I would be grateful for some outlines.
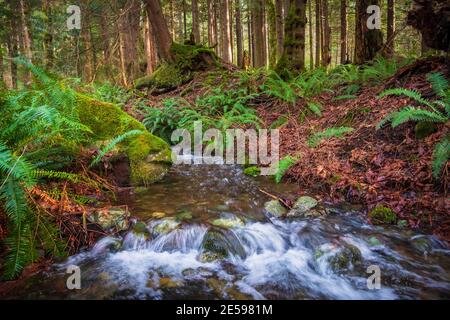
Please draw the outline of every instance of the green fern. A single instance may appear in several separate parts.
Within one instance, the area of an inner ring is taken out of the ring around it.
[[[5,244],[8,248],[8,254],[5,256],[3,278],[6,280],[11,280],[16,278],[22,271],[26,265],[35,261],[37,254],[34,246],[33,245],[33,237],[30,224],[25,221],[19,221],[14,224],[10,233],[4,241]]]
[[[383,92],[379,97],[384,97],[390,95],[403,95],[412,99],[421,105],[422,108],[407,106],[398,111],[393,112],[384,117],[377,126],[377,130],[381,128],[386,124],[390,122],[393,128],[410,121],[417,122],[448,123],[450,116],[450,94],[448,81],[441,73],[430,73],[427,78],[432,85],[433,90],[440,99],[433,101],[429,101],[423,98],[421,94],[415,91],[402,88],[391,89]],[[449,139],[447,135],[444,139],[435,146],[433,155],[432,170],[434,178],[438,179],[440,177],[442,170],[449,158]]]
[[[442,139],[439,143],[437,143],[434,149],[433,156],[432,168],[433,170],[433,177],[438,180],[441,175],[443,169],[450,157],[450,136],[447,135],[447,136]]]
[[[321,105],[319,103],[311,101],[307,101],[307,105],[310,111],[314,113],[316,116],[321,117],[322,115],[321,109]]]
[[[290,168],[298,162],[300,157],[294,157],[287,155],[289,156],[286,156],[278,162],[278,167],[275,174],[275,179],[276,183],[280,183],[283,177]]]
[[[112,139],[110,143],[108,143],[105,147],[100,150],[98,154],[90,164],[89,167],[91,167],[97,164],[105,155],[107,153],[112,150],[115,146],[123,141],[129,137],[135,135],[143,134],[143,131],[139,130],[130,130]]]
[[[343,138],[345,134],[347,134],[353,131],[355,129],[348,127],[331,127],[324,130],[325,131],[318,132],[314,134],[308,138],[307,143],[309,147],[314,148],[318,146],[323,139],[339,138]]]

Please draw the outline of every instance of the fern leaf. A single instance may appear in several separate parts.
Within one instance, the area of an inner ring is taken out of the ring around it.
[[[318,146],[323,139],[330,139],[334,137],[339,138],[343,138],[344,135],[349,133],[353,131],[354,129],[350,127],[331,127],[324,130],[325,131],[318,132],[314,134],[308,139],[307,143],[309,147],[314,148]]]
[[[275,178],[276,183],[280,183],[282,178],[286,173],[294,164],[298,162],[299,158],[300,157],[293,157],[288,155],[279,161],[277,171],[276,169]]]
[[[433,156],[432,168],[433,170],[433,177],[438,180],[441,175],[443,169],[450,157],[450,136],[446,136],[438,143],[436,145],[434,149]]]
[[[438,96],[442,97],[446,97],[448,94],[447,92],[449,88],[449,84],[447,79],[446,79],[442,73],[438,73],[435,72],[431,73],[427,76],[427,80],[432,84],[432,87],[434,91]]]
[[[319,117],[322,116],[321,108],[320,104],[315,102],[309,101],[308,100],[307,105],[310,111],[312,111],[315,115]]]
[[[395,88],[393,89],[389,89],[382,92],[378,97],[381,98],[391,95],[396,95],[398,96],[403,95],[416,101],[423,105],[430,107],[431,107],[431,103],[424,99],[420,93],[416,91],[402,88]]]
[[[102,149],[100,150],[98,154],[95,158],[90,164],[89,167],[91,167],[95,165],[103,158],[105,154],[112,150],[116,145],[120,143],[127,138],[131,136],[136,135],[143,134],[143,131],[139,130],[130,130],[118,136],[111,140],[111,142]]]

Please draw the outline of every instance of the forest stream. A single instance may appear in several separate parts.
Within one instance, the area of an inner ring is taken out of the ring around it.
[[[317,218],[279,219],[268,215],[263,206],[269,198],[264,192],[292,196],[299,193],[299,186],[285,183],[277,184],[267,177],[252,178],[244,175],[241,167],[228,165],[175,165],[162,181],[137,192],[130,204],[134,218],[143,222],[136,222],[133,230],[120,236],[103,238],[91,249],[73,256],[26,280],[21,288],[10,294],[9,298],[50,299],[450,299],[450,250],[433,236],[421,234],[397,226],[381,227],[368,224],[360,213],[350,206],[338,208],[324,204],[327,214]],[[81,290],[67,290],[66,281],[69,276],[66,272],[69,265],[78,265],[81,271]],[[369,290],[367,286],[368,268],[372,265],[379,266],[381,273],[381,288]]]

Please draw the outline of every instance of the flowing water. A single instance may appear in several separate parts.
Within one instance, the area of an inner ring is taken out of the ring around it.
[[[107,237],[99,241],[94,248],[71,257],[62,263],[52,266],[50,271],[36,275],[28,280],[23,288],[9,297],[25,298],[104,299],[450,299],[450,250],[433,236],[420,234],[397,227],[383,228],[367,224],[362,215],[352,209],[327,206],[327,216],[317,218],[301,218],[287,220],[267,217],[263,202],[270,200],[260,189],[272,193],[293,196],[299,192],[298,186],[283,184],[276,185],[268,178],[250,178],[244,175],[240,167],[227,165],[182,165],[174,167],[163,181],[137,193],[131,205],[133,214],[139,222],[134,229],[115,238]],[[78,265],[81,271],[81,290],[68,290],[66,286],[68,265]],[[380,268],[381,289],[369,289],[367,267]]]

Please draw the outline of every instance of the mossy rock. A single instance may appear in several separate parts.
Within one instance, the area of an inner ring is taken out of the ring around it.
[[[332,256],[329,260],[330,266],[334,272],[339,273],[349,270],[353,266],[360,265],[362,261],[362,255],[359,249],[352,245],[348,244],[340,250],[336,255]]]
[[[197,45],[183,44],[173,43],[170,50],[174,61],[168,62],[164,62],[150,75],[135,80],[135,86],[137,89],[146,88],[150,88],[162,91],[169,91],[189,81],[193,78],[195,72],[200,71],[205,71],[220,67],[220,65],[214,51],[203,46]]]
[[[277,200],[272,200],[265,203],[264,206],[265,211],[269,217],[274,217],[279,218],[285,216],[287,212],[287,209]]]
[[[436,123],[430,122],[420,122],[416,124],[415,129],[415,135],[417,139],[423,139],[434,133],[438,130],[438,127]]]
[[[369,212],[368,216],[370,220],[373,224],[393,224],[396,222],[397,218],[395,213],[389,208],[382,206],[377,206],[377,207],[373,209]]]
[[[260,168],[255,166],[252,166],[244,169],[244,174],[249,176],[256,177],[260,175],[261,174],[261,170]]]
[[[131,170],[131,183],[135,185],[145,185],[160,180],[168,170],[171,163],[171,151],[169,145],[163,140],[149,133],[144,126],[144,125],[129,115],[116,105],[96,100],[81,94],[77,94],[77,108],[81,122],[92,130],[91,138],[96,141],[108,141],[130,130],[142,130],[142,134],[131,136],[119,144],[119,151],[125,153],[129,158]]]

